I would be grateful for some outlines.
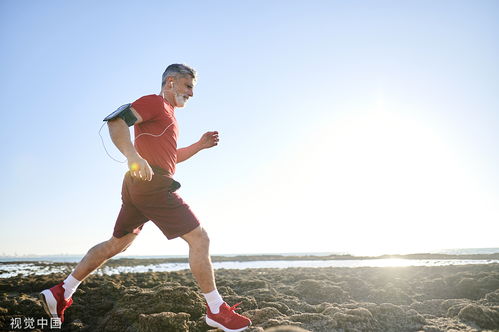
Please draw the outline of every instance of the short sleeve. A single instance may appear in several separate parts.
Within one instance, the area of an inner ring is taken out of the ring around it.
[[[149,95],[140,98],[133,102],[132,106],[139,114],[142,118],[143,122],[147,121],[152,120],[161,115],[163,104],[161,99],[159,99],[157,95]]]

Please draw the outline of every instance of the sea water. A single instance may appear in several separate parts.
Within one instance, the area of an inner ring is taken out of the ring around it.
[[[439,266],[499,263],[499,260],[440,259],[395,259],[368,259],[346,260],[271,260],[249,261],[237,261],[215,262],[213,264],[214,269],[245,269],[268,268],[293,268],[306,267],[310,268],[321,267],[341,267],[345,268],[368,267],[398,267],[421,266]],[[0,262],[0,278],[6,278],[21,275],[43,275],[53,273],[70,273],[71,266],[63,265],[46,265],[51,261],[40,262],[40,260],[29,262],[25,260],[21,263],[16,263],[12,261],[4,263]],[[104,266],[95,272],[99,275],[110,275],[122,273],[165,272],[177,271],[189,269],[188,263],[162,263],[158,264],[154,264],[127,266]],[[76,262],[80,259],[69,261]]]

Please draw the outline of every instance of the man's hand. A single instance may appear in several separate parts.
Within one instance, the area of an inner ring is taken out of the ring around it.
[[[202,135],[199,141],[187,147],[177,149],[177,163],[183,162],[191,157],[195,154],[204,149],[210,148],[214,146],[218,145],[219,140],[218,131],[209,131]]]
[[[128,161],[128,165],[130,172],[131,176],[143,180],[151,181],[154,174],[154,173],[147,161],[138,155],[129,158]]]
[[[200,149],[206,149],[218,145],[219,140],[219,136],[218,131],[209,131],[202,135],[202,136],[198,142]]]

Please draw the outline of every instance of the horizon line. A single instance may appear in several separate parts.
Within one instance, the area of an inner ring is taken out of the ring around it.
[[[346,252],[272,252],[260,253],[255,252],[251,253],[221,253],[211,254],[211,256],[257,256],[262,255],[266,256],[270,255],[289,256],[302,256],[306,255],[317,256],[338,255],[363,256],[368,256],[373,254],[354,254]],[[411,252],[383,253],[383,254],[376,253],[375,256],[396,255],[429,254],[445,254],[445,251],[483,250],[493,250],[499,252],[499,247],[481,247],[477,248],[452,248],[431,250],[424,252],[423,251]],[[5,254],[1,253],[0,258],[26,258],[49,257],[82,257],[86,254],[74,254],[70,253],[48,254]],[[143,254],[129,255],[119,254],[113,257],[123,258],[146,257],[188,257],[188,254],[172,255]]]

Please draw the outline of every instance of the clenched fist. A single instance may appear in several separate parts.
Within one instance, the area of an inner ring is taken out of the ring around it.
[[[202,136],[198,142],[199,145],[201,149],[211,148],[212,147],[218,145],[219,139],[219,135],[218,131],[209,131],[202,135]]]

